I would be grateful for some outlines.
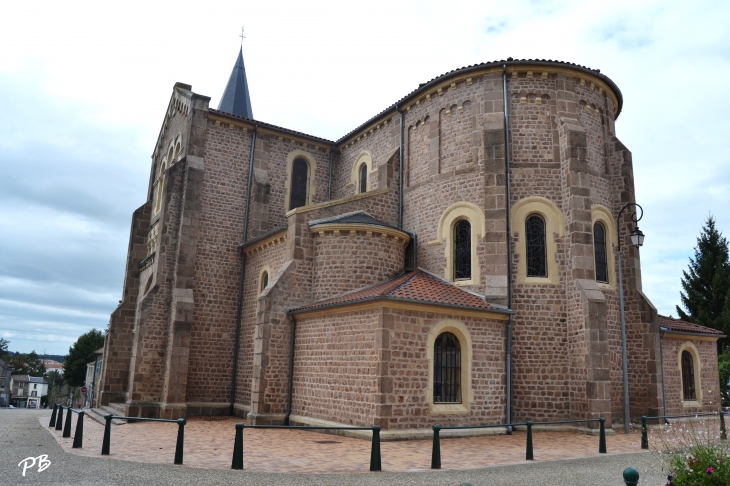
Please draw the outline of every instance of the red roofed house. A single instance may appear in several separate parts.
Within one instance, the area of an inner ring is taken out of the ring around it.
[[[167,417],[237,414],[252,423],[381,425],[385,439],[427,434],[433,424],[493,424],[530,419],[541,421],[605,417],[610,427],[624,423],[624,392],[617,250],[622,245],[630,420],[663,413],[661,361],[664,355],[667,405],[672,410],[718,410],[717,377],[709,344],[716,335],[659,327],[656,311],[642,291],[639,251],[627,239],[635,227],[625,206],[635,202],[631,152],[617,139],[615,122],[622,108],[622,94],[610,78],[596,70],[559,61],[509,59],[460,68],[429,81],[338,140],[328,140],[254,119],[241,53],[217,110],[182,82],[175,85],[152,156],[147,194],[132,218],[122,302],[112,315],[103,355],[100,404],[119,403],[130,416]],[[695,398],[677,402],[681,387],[674,367],[685,351],[694,358]]]

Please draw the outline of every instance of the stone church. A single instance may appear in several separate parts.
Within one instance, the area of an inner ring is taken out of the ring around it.
[[[618,260],[620,228],[630,414],[632,422],[642,415],[717,410],[720,404],[715,341],[723,335],[710,329],[659,316],[642,290],[639,250],[631,244],[632,211],[619,212],[635,199],[631,152],[617,139],[615,122],[622,110],[622,95],[615,83],[600,71],[565,62],[510,59],[458,68],[425,83],[336,141],[255,120],[241,51],[217,109],[187,84],[175,84],[152,156],[146,202],[133,212],[122,300],[112,315],[104,352],[100,404],[123,403],[129,416],[173,418],[198,415],[239,415],[253,424],[381,425],[384,438],[415,437],[434,424],[467,425],[606,417],[609,427],[625,422]]]

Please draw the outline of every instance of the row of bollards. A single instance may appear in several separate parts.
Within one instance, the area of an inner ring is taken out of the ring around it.
[[[53,410],[48,428],[55,428],[55,430],[62,430],[62,437],[67,438],[71,437],[71,416],[73,411],[72,407],[66,407],[60,404],[54,403]],[[82,448],[83,442],[83,431],[84,411],[79,411],[76,426],[72,448]],[[66,416],[65,425],[63,418],[63,411],[65,407],[68,412]]]

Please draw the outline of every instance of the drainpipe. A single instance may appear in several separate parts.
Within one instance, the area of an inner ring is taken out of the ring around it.
[[[508,307],[511,311],[513,306],[512,261],[512,248],[511,217],[510,211],[511,207],[510,159],[509,128],[508,100],[507,83],[507,64],[504,64],[502,76],[503,87],[504,120],[505,154],[506,222],[507,240]],[[506,423],[512,423],[512,349],[513,315],[511,312],[507,321],[506,338],[506,355],[505,359],[506,373]],[[511,434],[511,427],[508,427],[508,433]]]
[[[293,389],[294,354],[296,330],[296,319],[294,315],[290,314],[291,324],[290,347],[290,357],[289,364],[288,385],[287,408],[284,424],[286,426],[290,425],[290,417],[292,409]]]
[[[662,390],[663,406],[664,416],[667,416],[667,408],[665,390],[665,377],[664,373],[663,350],[663,339],[667,332],[661,332],[660,335],[660,360],[661,368]],[[668,424],[668,421],[665,417],[665,423]]]
[[[328,201],[332,200],[331,199],[332,183],[333,158],[335,144],[332,144],[330,152],[329,165],[329,170],[328,191]]]
[[[395,108],[400,114],[400,135],[399,158],[399,193],[398,195],[399,199],[398,203],[399,203],[398,229],[403,229],[403,179],[404,169],[403,171],[404,163],[404,148],[403,144],[404,138],[404,112],[401,111],[397,104]]]
[[[236,328],[234,345],[233,366],[229,414],[234,416],[234,406],[237,388],[237,376],[240,341],[242,313],[244,280],[246,259],[245,254],[239,245],[239,251],[241,255],[240,275],[236,315]],[[251,190],[253,166],[256,138],[258,125],[255,125],[252,135],[246,196],[246,205],[243,236],[241,246],[247,242],[250,208]]]

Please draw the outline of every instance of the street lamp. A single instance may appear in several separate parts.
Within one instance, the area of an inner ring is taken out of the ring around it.
[[[638,222],[643,216],[643,208],[637,204],[633,203],[629,203],[623,207],[619,213],[617,220],[618,244],[618,255],[619,277],[620,303],[621,326],[622,348],[623,379],[624,391],[624,427],[626,435],[630,433],[630,418],[629,395],[626,330],[622,273],[621,230],[621,217],[623,212],[630,207],[634,207],[641,211],[637,218],[636,211],[630,214],[635,226],[630,235],[631,242],[637,249],[643,245],[644,235],[640,230],[638,226]]]

